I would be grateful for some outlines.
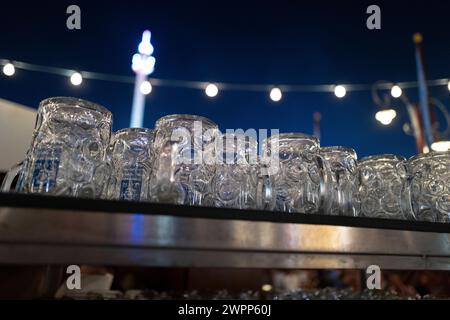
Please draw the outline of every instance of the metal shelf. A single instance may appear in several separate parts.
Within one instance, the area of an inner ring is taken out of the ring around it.
[[[172,267],[224,267],[247,268],[365,268],[374,263],[383,269],[440,270],[450,270],[450,225],[347,217],[313,216],[207,208],[198,208],[158,204],[76,199],[44,196],[9,194],[0,194],[0,264],[87,264]]]

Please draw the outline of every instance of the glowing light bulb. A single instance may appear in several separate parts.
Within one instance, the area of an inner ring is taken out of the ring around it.
[[[218,93],[218,87],[214,84],[211,83],[207,85],[205,89],[205,94],[209,97],[215,97]]]
[[[6,76],[10,76],[14,75],[15,71],[15,68],[13,64],[11,63],[7,63],[3,68],[3,72]]]
[[[450,80],[447,85],[449,92],[450,90]]]
[[[337,85],[334,89],[334,93],[336,97],[341,98],[343,98],[346,94],[346,89],[345,87],[341,85]]]
[[[381,110],[376,113],[375,116],[376,120],[380,122],[381,124],[385,125],[389,125],[393,120],[396,116],[396,111],[392,109],[384,109],[386,110]]]
[[[432,143],[431,148],[434,151],[439,152],[443,152],[450,151],[450,141],[439,141]]]
[[[145,95],[148,95],[152,90],[152,86],[150,82],[149,81],[146,81],[142,82],[139,88],[141,93]]]
[[[270,92],[270,99],[275,102],[276,102],[280,101],[282,97],[282,93],[280,89],[276,87],[274,88],[272,88]]]
[[[82,83],[83,79],[81,74],[77,72],[75,72],[71,75],[70,80],[70,81],[74,86],[78,86]]]
[[[398,85],[394,85],[391,89],[391,93],[392,97],[397,98],[399,98],[402,94],[402,90]]]
[[[261,288],[262,291],[268,292],[272,290],[272,285],[270,284],[263,284]]]

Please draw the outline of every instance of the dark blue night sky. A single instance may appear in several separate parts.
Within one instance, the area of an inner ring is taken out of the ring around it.
[[[157,64],[153,77],[171,79],[247,83],[286,84],[373,83],[378,80],[415,81],[416,73],[412,34],[418,30],[424,34],[425,53],[429,79],[449,77],[450,71],[450,41],[449,30],[450,4],[446,1],[318,1],[178,1],[70,1],[24,3],[17,1],[3,1],[2,6],[0,57],[39,64],[132,76],[130,65],[143,29],[151,29]],[[189,113],[210,117],[222,128],[278,128],[283,132],[312,132],[312,115],[315,110],[322,112],[322,145],[346,145],[356,149],[359,157],[379,153],[394,153],[409,156],[415,153],[414,139],[402,132],[402,124],[408,120],[403,106],[394,104],[399,114],[390,127],[381,126],[374,118],[376,108],[369,92],[349,92],[345,98],[340,100],[330,93],[286,93],[278,104],[270,101],[266,92],[221,91],[215,99],[207,98],[201,90],[156,87],[148,98],[144,124],[150,128],[160,116],[173,113]],[[114,112],[114,130],[126,127],[129,122],[133,89],[132,85],[109,82],[86,80],[81,87],[72,87],[64,77],[18,70],[13,78],[0,77],[0,97],[36,107],[41,99],[51,96],[75,96],[98,102]],[[82,28],[79,32],[66,30],[66,6],[78,3],[82,12]],[[382,30],[370,31],[366,28],[366,7],[377,3],[382,9]],[[431,89],[434,96],[449,104],[450,94],[445,86]],[[411,100],[417,100],[416,88],[406,91]]]

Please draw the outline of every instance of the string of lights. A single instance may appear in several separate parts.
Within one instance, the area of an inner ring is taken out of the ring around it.
[[[220,91],[247,91],[268,92],[271,100],[277,102],[281,100],[284,93],[291,92],[314,92],[333,93],[338,98],[342,98],[346,96],[347,92],[354,91],[370,91],[374,84],[333,84],[311,85],[296,85],[282,84],[278,85],[266,84],[247,84],[239,83],[213,82],[181,80],[176,80],[156,78],[152,77],[142,83],[140,87],[141,93],[145,95],[150,94],[153,86],[161,86],[203,90],[208,97],[214,97],[218,95]],[[94,72],[40,65],[19,61],[4,59],[0,59],[0,64],[4,75],[10,77],[14,76],[16,69],[57,75],[65,77],[69,79],[71,84],[75,86],[81,85],[85,79],[116,82],[128,84],[132,84],[136,81],[134,76],[127,76],[114,74]],[[377,86],[381,89],[390,90],[392,97],[399,98],[402,94],[402,89],[418,88],[418,83],[414,81],[406,82],[398,82],[394,84],[386,81],[387,82],[377,82]],[[430,80],[427,82],[430,87],[441,86],[446,86],[450,91],[450,80],[446,78]]]

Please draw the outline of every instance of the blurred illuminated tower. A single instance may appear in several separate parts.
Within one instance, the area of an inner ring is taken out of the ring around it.
[[[151,37],[151,32],[147,30],[143,32],[141,44],[138,47],[138,53],[134,54],[132,60],[132,69],[136,75],[134,90],[132,110],[131,116],[130,127],[143,127],[143,119],[145,107],[145,98],[144,94],[148,94],[150,92],[148,87],[152,88],[147,81],[147,77],[153,72],[156,60],[152,55],[154,49],[150,41]]]

